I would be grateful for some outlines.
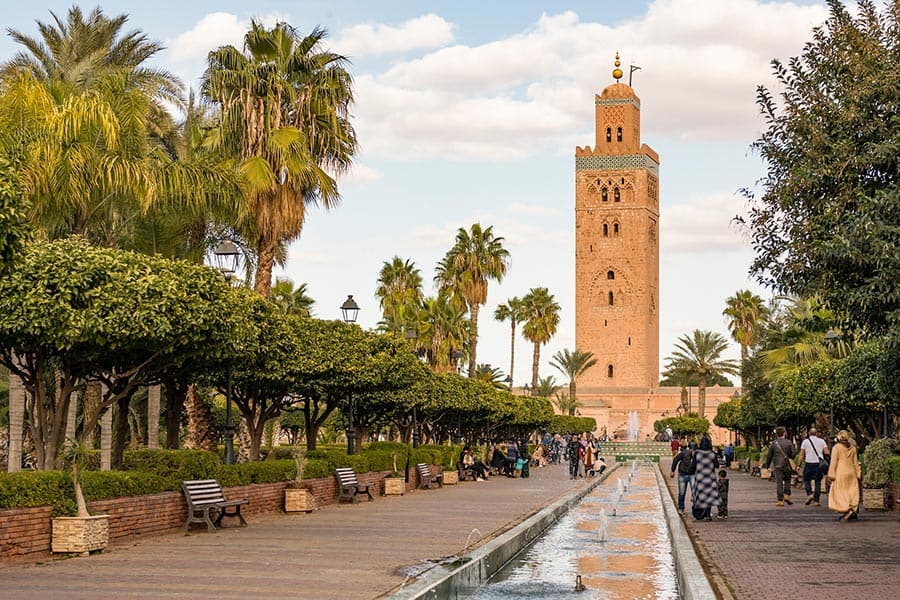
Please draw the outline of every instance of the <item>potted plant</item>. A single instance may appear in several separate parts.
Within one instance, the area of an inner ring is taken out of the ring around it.
[[[315,500],[308,483],[302,481],[303,472],[308,461],[305,450],[299,446],[295,446],[292,454],[296,464],[296,471],[295,480],[289,483],[285,490],[285,512],[310,512],[316,509]]]
[[[885,510],[885,489],[890,480],[889,461],[893,454],[894,440],[884,437],[869,443],[862,455],[863,471],[863,504],[866,510]]]
[[[80,478],[87,455],[85,445],[69,439],[64,446],[62,456],[69,468],[72,479],[77,509],[75,517],[57,517],[52,519],[51,551],[55,553],[77,553],[85,556],[92,551],[103,550],[108,544],[108,515],[91,515],[88,510],[80,483]]]
[[[406,492],[405,481],[405,474],[398,471],[396,452],[392,452],[392,461],[393,471],[385,478],[384,487],[384,495],[402,495]]]

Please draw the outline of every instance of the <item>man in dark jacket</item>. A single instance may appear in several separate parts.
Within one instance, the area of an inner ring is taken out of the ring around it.
[[[763,468],[768,468],[772,464],[772,471],[775,478],[777,499],[776,506],[793,505],[790,493],[790,483],[794,469],[790,464],[795,455],[795,449],[793,444],[786,436],[786,430],[782,425],[775,428],[776,438],[769,447]]]
[[[678,475],[678,508],[679,514],[684,514],[685,498],[687,489],[689,486],[693,497],[694,489],[694,483],[695,467],[692,460],[696,446],[692,441],[688,446],[681,451],[675,458],[672,463],[670,477],[674,477],[677,469]]]
[[[575,479],[578,475],[579,453],[580,444],[578,436],[572,435],[567,446],[567,451],[569,466],[570,479]]]

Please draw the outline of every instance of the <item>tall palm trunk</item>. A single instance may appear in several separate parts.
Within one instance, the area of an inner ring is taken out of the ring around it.
[[[573,405],[572,411],[574,414],[574,408],[576,400],[576,381],[574,375],[570,377],[569,388],[569,394],[570,400]]]
[[[188,421],[188,434],[182,446],[187,449],[196,449],[217,452],[217,440],[213,431],[211,407],[197,394],[193,384],[188,387],[185,400],[185,410]]]
[[[276,242],[274,239],[269,239],[261,238],[258,243],[258,260],[255,284],[254,289],[258,293],[264,298],[269,298],[271,292],[272,272],[275,258]]]
[[[705,416],[706,400],[706,393],[707,377],[705,373],[699,375],[698,380],[698,401],[699,415],[701,418]]]
[[[512,391],[514,379],[513,376],[514,372],[515,356],[515,342],[516,322],[513,318],[511,321],[511,358],[509,374],[509,390]]]
[[[476,352],[478,337],[478,319],[480,307],[476,302],[470,307],[470,318],[472,330],[469,343],[469,355],[468,378],[475,378],[476,366]]]
[[[534,342],[533,360],[532,367],[532,378],[531,387],[533,391],[536,388],[538,384],[539,363],[540,357],[540,342]]]
[[[102,384],[99,382],[89,382],[85,384],[84,396],[82,406],[82,423],[98,423],[97,416],[100,408],[102,392]],[[82,432],[82,439],[85,446],[89,449],[93,449],[95,445],[97,430],[96,425]]]

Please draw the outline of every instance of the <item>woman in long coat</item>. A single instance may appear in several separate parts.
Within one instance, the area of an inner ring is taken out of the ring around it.
[[[696,520],[711,520],[711,507],[720,505],[720,499],[718,491],[717,472],[718,463],[709,437],[703,436],[698,449],[694,452],[693,461],[695,467],[694,486],[692,492],[692,514]]]
[[[859,506],[859,480],[861,476],[861,470],[857,455],[857,449],[851,442],[849,434],[846,430],[841,430],[837,435],[837,442],[831,451],[831,462],[827,477],[831,483],[829,494],[829,508],[842,514],[838,520],[845,521],[857,518]]]

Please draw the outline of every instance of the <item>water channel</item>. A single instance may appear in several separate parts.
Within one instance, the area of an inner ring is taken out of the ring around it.
[[[470,600],[502,600],[515,598],[592,599],[633,599],[638,598],[675,599],[679,597],[668,529],[661,505],[654,464],[631,463],[619,469],[548,529],[546,533],[502,569],[483,587],[466,597]]]

